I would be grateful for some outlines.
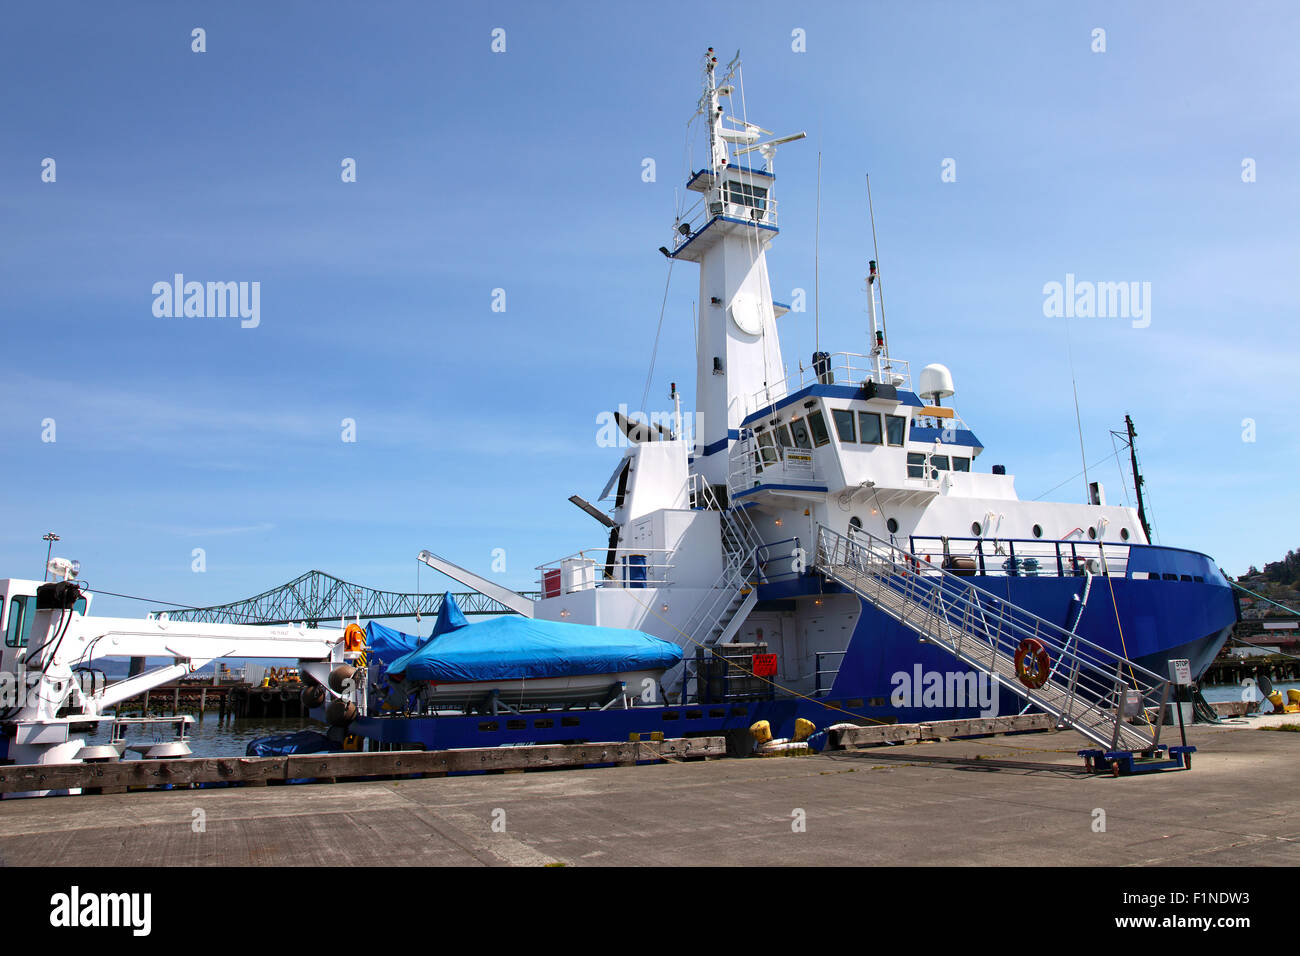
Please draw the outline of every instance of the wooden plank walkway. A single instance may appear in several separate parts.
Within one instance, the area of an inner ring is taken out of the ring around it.
[[[316,754],[281,757],[179,758],[112,762],[0,766],[0,793],[78,789],[95,793],[119,793],[131,789],[164,787],[181,788],[202,784],[257,786],[307,779],[325,782],[371,778],[441,776],[453,773],[521,771],[602,765],[630,766],[642,761],[709,759],[727,755],[724,736],[646,741],[505,747],[436,751],[399,751]]]
[[[1056,721],[1050,714],[1035,714],[936,721],[910,724],[888,724],[861,726],[842,724],[828,728],[829,750],[852,750],[883,744],[944,740],[1054,730]]]

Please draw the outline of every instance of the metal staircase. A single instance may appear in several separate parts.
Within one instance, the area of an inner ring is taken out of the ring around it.
[[[1112,751],[1151,752],[1159,747],[1160,721],[1170,694],[1170,681],[976,586],[968,581],[867,532],[856,532],[852,538],[819,526],[814,568],[917,633],[923,640],[945,650],[1081,734]],[[1038,688],[1029,686],[1019,678],[1015,659],[1022,642],[1036,640],[1046,651],[1051,662],[1046,681]],[[1147,708],[1158,708],[1154,726],[1147,718]]]
[[[744,509],[722,507],[712,488],[701,476],[692,474],[688,486],[693,506],[719,511],[723,552],[723,570],[708,592],[695,608],[683,629],[698,645],[708,648],[731,640],[757,603],[756,582],[761,573],[760,553],[764,547],[756,529]],[[674,685],[683,686],[694,677],[684,668],[682,676]]]

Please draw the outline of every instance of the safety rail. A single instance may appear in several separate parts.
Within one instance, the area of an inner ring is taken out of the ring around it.
[[[1167,679],[996,596],[894,544],[860,530],[851,538],[818,526],[815,568],[934,644],[1087,737],[1112,750],[1151,752],[1159,745],[1160,723],[1172,687]],[[1147,720],[1147,708],[1158,708],[1155,725],[1147,721],[1148,730],[1125,721],[1131,716]]]
[[[722,508],[711,485],[701,476],[692,474],[688,480],[688,491],[691,501],[701,507],[719,512],[723,563],[722,572],[691,612],[682,631],[699,646],[710,648],[737,626],[757,602],[756,583],[761,577],[762,553],[766,547],[745,508]],[[684,697],[693,676],[689,667],[684,667],[676,686],[682,686]]]
[[[682,247],[717,218],[735,219],[758,226],[777,227],[777,201],[766,197],[722,196],[715,187],[683,211],[676,223],[673,236],[674,251]]]
[[[830,692],[838,675],[839,670],[847,651],[820,651],[815,653],[815,684],[814,695],[819,697]],[[823,659],[827,657],[837,657],[841,660],[832,668],[823,668]]]
[[[668,559],[675,553],[670,549],[641,548],[623,545],[614,550],[614,572],[611,578],[605,577],[604,570],[609,562],[609,547],[588,548],[537,566],[538,578],[542,597],[551,597],[588,590],[596,587],[641,588],[667,586],[673,583],[670,574],[675,565]],[[663,557],[654,561],[649,560],[650,556]]]
[[[728,491],[732,497],[765,483],[800,486],[817,486],[819,479],[812,448],[781,446],[769,431],[757,437],[751,429],[740,429],[740,436],[733,444],[729,452],[728,475]]]
[[[1091,540],[1002,539],[911,535],[910,544],[912,554],[943,557],[943,566],[954,573],[1014,577],[1081,577],[1087,574],[1127,577],[1130,545]],[[968,558],[974,566],[956,567],[954,559]]]
[[[879,356],[881,369],[878,375],[876,368],[877,356],[873,354],[836,352],[787,376],[784,380],[769,385],[748,396],[745,414],[750,414],[806,387],[815,384],[860,386],[871,380],[883,385],[892,385],[904,390],[911,390],[910,366],[907,361]]]

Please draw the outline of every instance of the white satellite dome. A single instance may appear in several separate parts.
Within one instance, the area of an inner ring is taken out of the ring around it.
[[[919,382],[919,394],[923,400],[931,400],[938,404],[941,399],[953,396],[955,392],[951,371],[945,366],[937,363],[925,366],[920,373]]]

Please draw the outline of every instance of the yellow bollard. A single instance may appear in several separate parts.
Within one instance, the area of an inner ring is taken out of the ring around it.
[[[796,742],[802,742],[808,739],[816,730],[815,724],[808,720],[803,718],[798,718],[795,723],[795,729],[793,739]]]
[[[761,745],[769,742],[772,738],[770,723],[766,720],[761,720],[750,726],[749,730],[757,744]]]

